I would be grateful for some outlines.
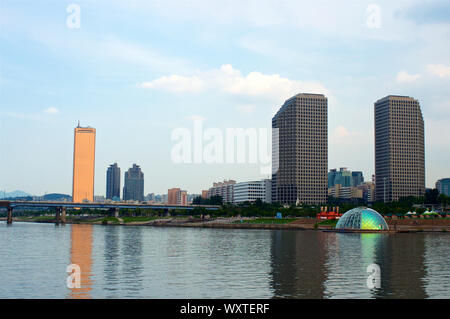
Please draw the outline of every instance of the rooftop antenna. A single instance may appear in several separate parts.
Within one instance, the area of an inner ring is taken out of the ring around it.
[[[80,120],[78,120],[78,128],[82,127],[80,125]]]

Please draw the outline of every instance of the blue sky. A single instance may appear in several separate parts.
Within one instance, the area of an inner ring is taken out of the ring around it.
[[[78,120],[97,129],[95,194],[104,196],[106,167],[117,161],[123,172],[135,163],[141,166],[145,175],[145,192],[164,193],[171,187],[180,187],[196,194],[216,181],[230,178],[240,181],[262,179],[258,164],[174,164],[170,155],[174,143],[171,139],[172,130],[182,127],[192,128],[192,118],[202,117],[206,128],[269,128],[274,111],[289,97],[300,92],[325,93],[329,99],[329,168],[342,167],[363,171],[367,180],[374,173],[373,102],[389,94],[412,96],[420,100],[426,128],[426,185],[431,188],[437,179],[450,176],[450,11],[449,1],[265,1],[118,1],[113,0],[79,1],[22,1],[0,0],[0,189],[10,191],[20,189],[33,194],[57,192],[71,194],[73,143],[73,130]],[[80,28],[68,28],[66,21],[70,14],[66,10],[71,3],[80,7]],[[367,22],[374,13],[372,4],[379,10],[378,28]]]

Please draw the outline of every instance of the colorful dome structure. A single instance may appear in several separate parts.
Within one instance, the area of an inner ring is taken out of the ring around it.
[[[339,220],[336,226],[336,230],[349,230],[376,231],[385,231],[389,230],[388,226],[385,220],[379,213],[372,209],[365,207],[358,207],[346,212]]]

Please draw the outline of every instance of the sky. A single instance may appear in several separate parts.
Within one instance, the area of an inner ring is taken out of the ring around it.
[[[21,190],[31,194],[59,193],[72,194],[73,131],[79,119],[82,126],[91,126],[97,129],[95,195],[105,195],[106,171],[110,164],[117,162],[122,174],[135,163],[140,165],[145,175],[145,193],[166,193],[168,188],[179,187],[195,194],[224,179],[244,181],[266,178],[258,163],[214,163],[206,162],[178,163],[173,157],[177,130],[183,129],[194,134],[195,123],[202,122],[203,128],[224,136],[228,128],[270,129],[272,117],[285,100],[300,92],[321,93],[328,97],[329,169],[343,167],[362,171],[368,181],[374,173],[373,102],[389,94],[411,96],[419,100],[425,122],[426,164],[426,187],[433,187],[438,179],[450,176],[450,2],[445,0],[351,1],[252,0],[248,1],[151,0],[39,1],[0,0],[0,191]]]

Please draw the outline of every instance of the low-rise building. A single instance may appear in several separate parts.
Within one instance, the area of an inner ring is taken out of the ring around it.
[[[247,202],[253,202],[259,199],[264,202],[270,203],[272,195],[271,192],[272,185],[270,179],[264,179],[266,180],[257,181],[241,182],[234,185],[234,194],[233,196],[234,200],[234,204],[237,204]]]

